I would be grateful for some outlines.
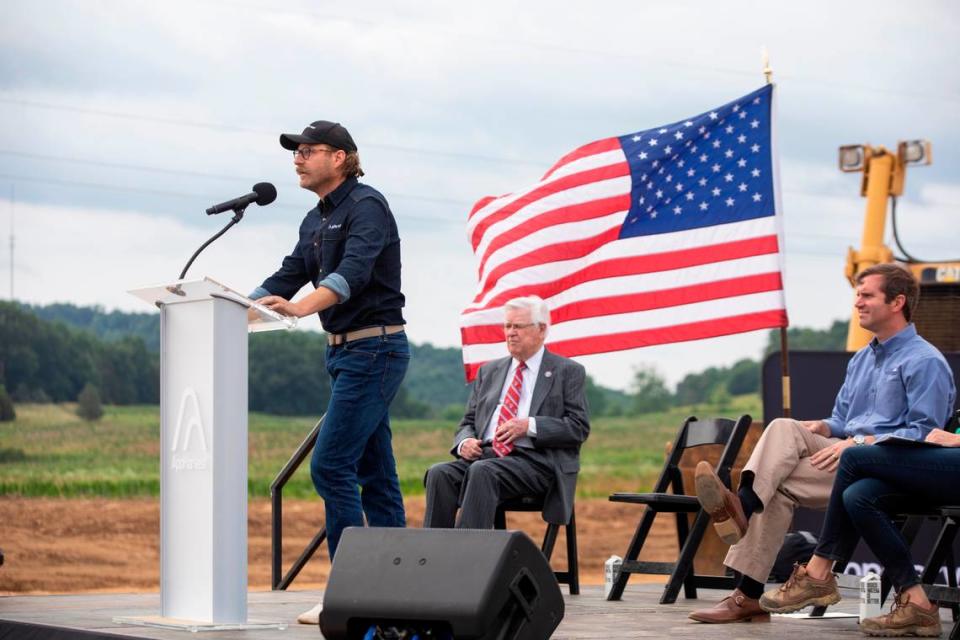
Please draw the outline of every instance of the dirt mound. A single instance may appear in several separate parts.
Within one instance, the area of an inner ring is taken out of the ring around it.
[[[157,591],[159,587],[159,501],[155,499],[74,499],[0,498],[0,545],[6,560],[0,571],[0,594],[88,592],[95,591]],[[580,500],[576,504],[581,581],[586,584],[601,584],[603,561],[612,554],[623,555],[642,510],[637,506],[611,503],[604,499]],[[262,591],[270,588],[270,501],[259,500],[249,503],[249,588]],[[324,514],[320,500],[290,500],[284,502],[284,568],[288,568],[321,526]],[[641,558],[669,562],[676,558],[677,546],[672,517],[659,516]],[[330,567],[325,544],[290,588],[313,589],[324,587]],[[508,527],[525,530],[539,545],[545,526],[537,513],[516,513],[508,516]],[[423,518],[423,497],[406,500],[408,523],[418,527]],[[564,537],[562,532],[555,548],[553,564],[557,568],[565,566]]]

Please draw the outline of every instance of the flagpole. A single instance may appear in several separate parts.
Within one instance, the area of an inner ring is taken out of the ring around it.
[[[782,403],[782,415],[787,418],[791,417],[791,390],[788,353],[788,342],[787,327],[780,327],[780,349],[781,371]],[[772,76],[773,72],[769,62],[769,55],[766,47],[762,47],[762,57],[763,73],[767,84],[772,84]]]
[[[762,53],[763,72],[767,84],[772,84],[772,75],[773,71],[769,64],[769,56],[767,48],[764,46],[761,53]]]

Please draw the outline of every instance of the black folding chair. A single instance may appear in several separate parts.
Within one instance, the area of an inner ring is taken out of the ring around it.
[[[929,599],[943,608],[950,608],[955,623],[949,638],[953,640],[960,640],[960,587],[958,587],[956,558],[953,553],[953,544],[960,530],[960,506],[946,506],[897,515],[902,522],[901,530],[908,545],[912,545],[924,522],[935,519],[940,528],[932,548],[926,559],[920,579]],[[893,586],[884,574],[881,586],[881,602],[885,601]],[[942,566],[946,569],[947,585],[936,584]],[[818,607],[812,615],[822,613]]]
[[[937,510],[942,520],[941,529],[933,548],[925,563],[925,569],[920,579],[930,600],[942,607],[950,608],[955,623],[949,636],[950,640],[960,640],[960,589],[957,582],[956,559],[953,554],[953,545],[960,529],[960,506],[942,507]],[[935,584],[941,566],[947,566],[947,586]]]
[[[579,595],[579,578],[575,510],[571,514],[570,520],[565,526],[566,549],[567,555],[567,571],[554,571],[558,583],[568,585],[570,595]],[[505,512],[509,511],[520,512],[542,512],[544,496],[527,497],[506,501],[499,506],[496,516],[495,529],[506,529],[506,521]],[[560,525],[548,522],[541,549],[548,562],[550,561],[559,531]]]
[[[732,589],[735,585],[733,577],[699,575],[695,573],[693,562],[710,520],[710,515],[703,511],[695,496],[685,495],[680,466],[681,458],[688,449],[706,445],[724,445],[723,452],[715,469],[721,480],[729,487],[731,470],[752,422],[750,415],[743,415],[736,422],[727,419],[697,420],[696,416],[688,418],[679,431],[659,479],[651,493],[616,493],[609,496],[610,501],[646,505],[645,510],[624,556],[622,567],[607,598],[609,600],[620,600],[631,573],[670,575],[660,600],[661,604],[675,603],[682,583],[686,598],[697,598],[696,588]],[[680,555],[676,563],[637,561],[639,555],[658,513],[675,513]],[[697,514],[691,530],[688,524],[688,514]]]

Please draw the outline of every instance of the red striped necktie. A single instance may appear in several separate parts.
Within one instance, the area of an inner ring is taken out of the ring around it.
[[[517,417],[520,399],[523,383],[523,371],[527,368],[525,363],[521,361],[516,368],[514,376],[504,398],[497,423],[498,427],[505,422]],[[502,443],[495,438],[492,443],[492,447],[497,456],[502,457],[508,455],[514,448],[514,443]]]

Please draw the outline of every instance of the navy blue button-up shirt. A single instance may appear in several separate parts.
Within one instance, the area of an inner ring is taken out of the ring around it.
[[[913,323],[882,343],[875,338],[865,347],[856,353],[848,364],[845,381],[837,397],[831,417],[826,420],[833,437],[844,438],[858,434],[878,436],[893,435],[908,439],[923,440],[932,429],[945,425],[954,407],[955,385],[951,369],[940,352],[917,334]]]
[[[291,254],[285,257],[279,270],[267,279],[250,296],[256,298],[271,294],[290,299],[308,282],[331,289],[338,297],[338,303],[318,313],[324,329],[329,333],[342,333],[370,326],[404,324],[401,310],[406,302],[401,290],[400,242],[396,222],[385,198],[376,190],[350,177],[320,201],[316,207],[308,212],[300,225],[298,241]]]

